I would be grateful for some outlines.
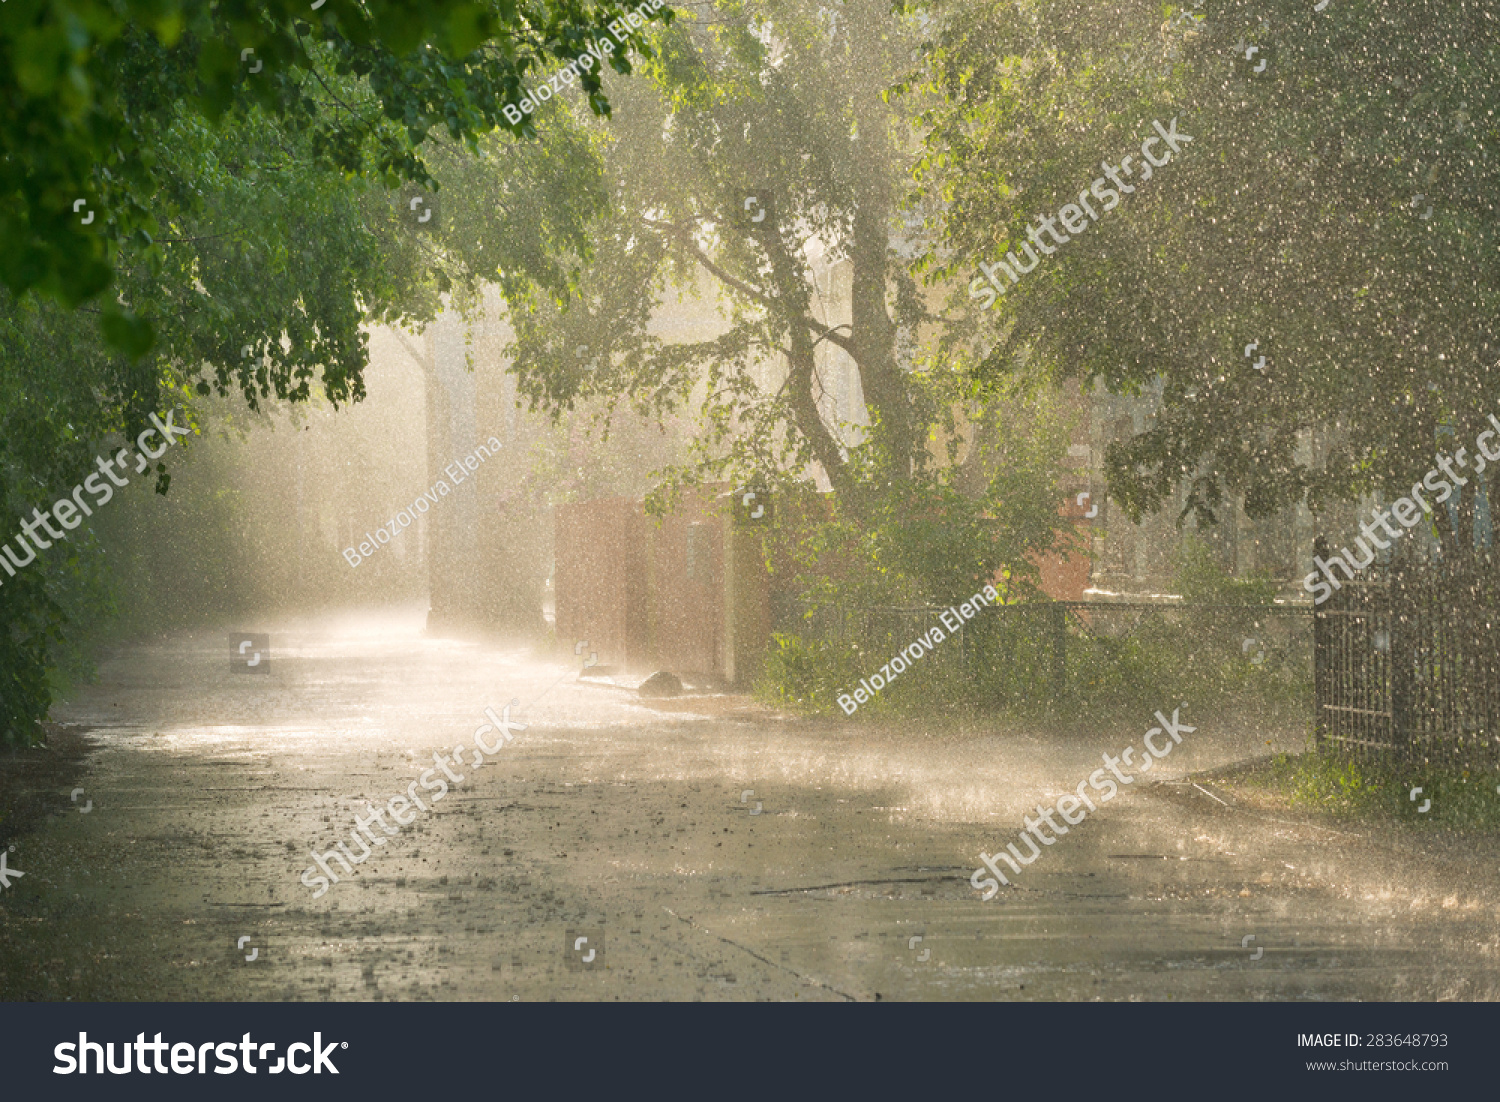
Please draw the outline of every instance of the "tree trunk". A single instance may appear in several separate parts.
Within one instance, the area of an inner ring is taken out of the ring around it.
[[[896,352],[897,328],[888,310],[891,199],[889,177],[891,171],[888,127],[889,114],[876,89],[857,82],[852,98],[858,138],[854,145],[857,186],[850,256],[853,266],[851,304],[855,358],[877,437],[889,450],[892,476],[905,480],[912,476],[924,433],[915,420],[906,380],[900,369]],[[855,72],[868,70],[860,62],[860,36],[852,38]]]
[[[789,376],[786,384],[787,396],[797,429],[807,442],[814,458],[824,469],[836,489],[844,489],[847,482],[846,463],[841,448],[823,421],[814,390],[816,363],[813,339],[806,325],[810,297],[808,285],[800,266],[792,256],[774,219],[767,219],[759,228],[760,241],[771,262],[775,303],[790,347],[787,351]]]

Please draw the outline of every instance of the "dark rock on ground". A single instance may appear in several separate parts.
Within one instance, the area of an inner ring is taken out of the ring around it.
[[[639,694],[644,697],[652,697],[675,696],[681,694],[683,690],[682,680],[667,671],[659,671],[646,680],[639,688]]]

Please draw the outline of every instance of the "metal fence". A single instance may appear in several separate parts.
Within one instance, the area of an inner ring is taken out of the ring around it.
[[[968,682],[972,698],[993,704],[1168,694],[1183,699],[1209,692],[1258,691],[1280,702],[1312,712],[1313,636],[1310,606],[1189,604],[1157,602],[1048,602],[986,607],[954,633],[943,627],[945,639],[922,664],[929,670],[946,672]],[[856,645],[872,659],[895,653],[942,623],[943,608],[922,606],[826,611],[801,625],[782,628],[809,637]]]
[[[1500,667],[1496,629],[1500,624],[1500,571],[1491,563],[1455,565],[1431,564],[1403,567],[1373,567],[1342,584],[1315,614],[1315,690],[1318,736],[1354,748],[1394,754],[1404,758],[1500,760]],[[1327,559],[1326,545],[1316,553]]]

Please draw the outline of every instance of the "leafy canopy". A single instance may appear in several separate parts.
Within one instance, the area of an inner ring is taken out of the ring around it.
[[[930,273],[957,281],[951,310],[971,312],[949,337],[988,344],[972,374],[982,382],[1030,369],[1099,384],[1115,393],[1160,396],[1146,430],[1109,448],[1110,493],[1136,518],[1185,490],[1186,510],[1209,522],[1236,496],[1254,518],[1302,501],[1317,510],[1369,490],[1401,494],[1430,467],[1439,426],[1454,424],[1462,444],[1482,429],[1500,388],[1493,320],[1500,303],[1500,225],[1495,200],[1500,180],[1500,17],[1491,7],[1462,0],[1315,5],[1287,0],[1211,0],[1194,10],[1134,0],[1106,7],[1041,0],[964,0],[933,7],[934,30],[911,86],[937,98],[924,117],[927,151],[917,168],[926,193],[940,202],[944,250],[933,257]],[[1152,121],[1174,119],[1195,140],[1120,206],[1044,260],[981,318],[965,293],[979,265],[1018,247],[1029,221],[1068,202],[1152,132]],[[1259,75],[1242,58],[1249,44],[1271,60]],[[1270,364],[1257,370],[1244,350],[1254,342]],[[1462,496],[1461,521],[1472,513],[1473,491]]]
[[[362,176],[388,185],[433,183],[419,146],[440,133],[477,154],[482,136],[498,130],[531,135],[532,122],[509,123],[500,108],[523,97],[527,81],[551,64],[575,58],[625,12],[614,3],[445,0],[267,0],[8,0],[0,26],[0,266],[0,285],[16,295],[32,290],[70,307],[102,299],[104,339],[114,348],[138,356],[152,347],[153,327],[138,316],[142,303],[119,304],[106,290],[124,269],[160,267],[171,232],[159,196],[184,181],[174,176],[174,151],[163,143],[174,122],[211,126],[258,112],[310,162],[334,174]],[[580,77],[594,111],[609,111],[596,70]],[[609,58],[617,71],[631,71],[627,48]],[[629,31],[627,47],[644,48],[639,31]],[[666,8],[654,18],[671,21]]]

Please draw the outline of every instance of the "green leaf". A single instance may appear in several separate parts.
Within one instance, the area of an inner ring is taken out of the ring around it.
[[[101,328],[106,344],[111,348],[135,359],[145,356],[152,348],[154,341],[154,332],[150,323],[115,305],[109,305],[102,311]]]

